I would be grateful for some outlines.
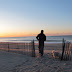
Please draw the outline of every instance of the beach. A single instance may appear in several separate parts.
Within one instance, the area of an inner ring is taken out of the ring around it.
[[[55,50],[59,52],[62,52],[62,44],[58,44],[54,43],[56,44],[52,44],[48,43],[50,44],[45,44],[44,52],[44,56],[43,57],[39,57],[38,54],[38,46],[39,45],[35,44],[35,49],[36,57],[31,57],[33,56],[29,55],[30,53],[29,46],[27,46],[27,42],[26,45],[26,49],[28,47],[28,51],[27,49],[26,53],[23,53],[26,51],[23,52],[24,49],[22,48],[25,46],[21,46],[24,44],[19,43],[21,44],[16,44],[16,43],[13,45],[12,46],[10,42],[9,45],[10,43],[9,47],[11,48],[9,52],[8,50],[8,46],[5,42],[3,43],[1,43],[0,46],[5,48],[1,50],[1,49],[0,47],[1,52],[0,50],[0,72],[72,72],[72,60],[64,61],[65,60],[61,61],[60,59],[53,59],[52,54],[52,50]],[[4,45],[5,44],[5,47]],[[4,50],[5,49],[7,50]],[[12,50],[13,49],[15,50]]]
[[[16,67],[16,71],[19,72],[72,72],[72,62],[70,61],[63,61],[57,60],[53,60],[52,56],[49,54],[48,55],[44,55],[44,57],[35,58],[27,61],[27,62],[20,66]]]
[[[72,72],[72,0],[0,0],[0,72]]]
[[[58,59],[54,59],[52,58],[52,54],[48,53],[49,54],[44,54],[44,56],[42,57],[32,57],[20,54],[7,52],[3,51],[0,51],[0,72],[72,72],[72,60],[70,61],[61,61]]]

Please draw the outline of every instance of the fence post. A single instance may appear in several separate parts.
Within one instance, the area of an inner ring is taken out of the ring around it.
[[[25,44],[24,42],[24,47],[23,54],[25,54]]]
[[[65,47],[65,41],[63,37],[62,44],[62,53],[61,60],[63,60],[64,51]]]
[[[32,57],[35,57],[35,50],[34,41],[33,39],[32,46]]]
[[[8,44],[8,53],[9,51],[9,42]]]
[[[71,60],[71,52],[72,54],[71,49],[71,43],[70,41],[69,48],[69,60]]]

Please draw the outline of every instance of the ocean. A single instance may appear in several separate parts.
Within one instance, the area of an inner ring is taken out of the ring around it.
[[[34,40],[36,40],[36,37],[34,36],[30,37],[0,37],[0,42],[26,42],[29,41],[27,42]],[[64,36],[46,36],[46,40],[62,40],[63,38],[67,41],[68,41],[72,42],[72,35],[66,35]]]

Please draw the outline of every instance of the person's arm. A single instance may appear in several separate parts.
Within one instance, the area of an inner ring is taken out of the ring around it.
[[[44,41],[46,41],[46,37],[45,35]]]
[[[39,40],[39,35],[37,35],[36,39]]]

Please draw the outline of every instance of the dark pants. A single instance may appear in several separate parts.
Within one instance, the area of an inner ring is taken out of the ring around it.
[[[44,51],[43,53],[44,49],[44,46],[43,45],[39,45],[39,52],[41,55],[42,57],[43,55]]]

